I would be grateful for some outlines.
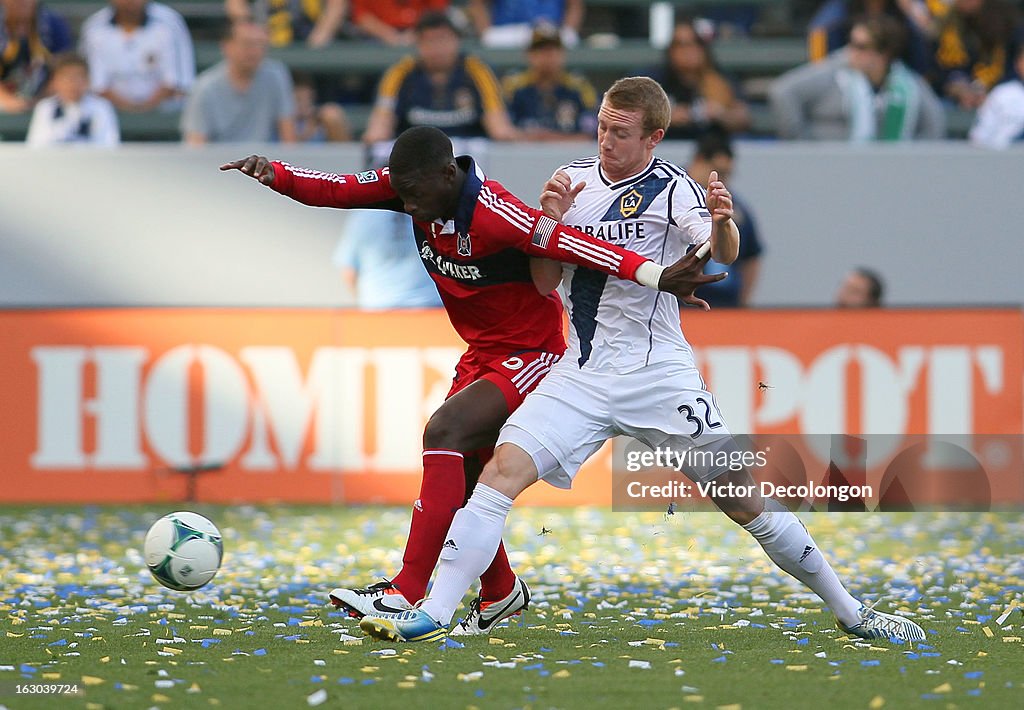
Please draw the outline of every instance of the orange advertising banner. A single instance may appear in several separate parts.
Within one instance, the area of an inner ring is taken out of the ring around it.
[[[129,502],[181,500],[190,494],[204,502],[410,503],[418,494],[422,430],[430,414],[443,400],[463,345],[440,311],[365,312],[322,309],[74,309],[0,311],[0,432],[0,502]],[[1021,435],[1023,420],[1024,320],[1019,309],[686,312],[683,327],[695,347],[699,367],[735,434]],[[590,461],[570,493],[539,484],[526,493],[523,501],[546,505],[609,504],[612,498],[611,458],[608,447]]]

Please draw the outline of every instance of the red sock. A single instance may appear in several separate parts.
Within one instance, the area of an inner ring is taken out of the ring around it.
[[[501,541],[491,564],[481,576],[481,600],[486,601],[494,601],[501,600],[512,592],[515,581],[515,575],[510,566],[503,543]]]
[[[423,475],[419,498],[414,506],[410,531],[403,559],[403,568],[392,581],[410,603],[416,603],[424,597],[427,585],[438,559],[443,543],[456,511],[461,507],[465,494],[465,479],[463,467],[463,453],[441,450],[426,450],[423,455]]]

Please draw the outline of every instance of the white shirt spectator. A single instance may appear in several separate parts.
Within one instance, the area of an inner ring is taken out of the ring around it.
[[[38,147],[65,144],[86,144],[102,147],[114,147],[120,144],[119,122],[112,105],[105,99],[88,93],[79,103],[63,103],[54,95],[38,101],[34,109],[26,140],[27,146]]]
[[[1024,139],[1024,82],[1020,78],[1002,83],[993,89],[979,108],[975,123],[969,133],[970,141],[975,145],[993,149],[1005,149],[1015,141]]]
[[[164,85],[186,94],[195,80],[195,58],[191,38],[180,14],[168,6],[155,2],[146,4],[144,24],[129,35],[114,22],[114,9],[108,6],[91,15],[82,26],[80,49],[89,62],[93,90],[99,92],[111,90],[128,99],[139,102],[145,101]]]

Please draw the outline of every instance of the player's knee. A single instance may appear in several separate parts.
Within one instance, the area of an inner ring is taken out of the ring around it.
[[[514,499],[524,490],[537,480],[536,468],[530,456],[516,445],[503,444],[496,449],[494,455],[485,467],[480,477],[480,483],[495,489]]]
[[[425,449],[443,449],[455,451],[465,451],[466,447],[465,426],[459,421],[459,417],[442,408],[434,413],[429,420],[424,430],[423,443]]]

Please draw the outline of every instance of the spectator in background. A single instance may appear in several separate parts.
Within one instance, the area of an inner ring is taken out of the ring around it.
[[[728,277],[721,281],[701,286],[700,296],[713,308],[748,306],[760,273],[760,258],[763,250],[754,216],[746,202],[733,191],[732,196],[734,213],[733,218],[741,234],[738,256],[730,266],[724,266],[710,259],[704,269],[707,274],[728,272]],[[721,130],[713,130],[704,133],[697,141],[695,153],[686,171],[692,178],[706,188],[712,171],[718,171],[718,179],[728,184],[734,172],[734,153],[729,135]]]
[[[666,51],[665,65],[649,74],[661,84],[672,103],[671,122],[665,137],[670,140],[693,139],[713,125],[717,125],[732,133],[744,131],[750,126],[750,109],[737,95],[730,83],[717,68],[709,45],[711,29],[707,24],[690,19],[682,19],[676,23],[671,41]]]
[[[941,103],[921,76],[912,71],[898,59],[902,47],[903,29],[899,22],[886,15],[855,21],[848,45],[829,56],[827,60],[798,67],[785,73],[774,82],[771,89],[771,105],[779,138],[788,139],[845,140],[856,142],[878,140],[937,139],[945,138],[945,114]]]
[[[274,47],[285,47],[297,42],[305,42],[309,48],[321,48],[332,42],[345,19],[347,8],[347,0],[256,0],[251,3],[247,0],[225,0],[225,13],[232,22],[248,21],[268,26],[270,45]]]
[[[89,71],[87,61],[80,55],[68,52],[57,56],[53,62],[51,84],[53,95],[39,101],[34,109],[26,140],[27,146],[36,147],[70,144],[85,144],[103,147],[115,147],[120,143],[119,123],[113,107],[107,100],[89,92]]]
[[[416,28],[416,56],[407,56],[387,70],[380,82],[376,101],[362,140],[367,143],[391,140],[394,136],[412,126],[425,125],[437,127],[453,138],[466,137],[488,137],[495,140],[511,140],[519,136],[509,118],[498,83],[489,67],[477,57],[462,54],[459,34],[446,14],[432,12],[423,14]]]
[[[296,111],[296,141],[307,143],[334,142],[345,142],[351,140],[351,132],[347,116],[343,108],[335,103],[317,104],[316,86],[309,75],[292,74]]]
[[[415,42],[415,27],[422,15],[428,11],[443,12],[448,8],[449,0],[352,0],[351,21],[358,32],[390,46],[409,46]]]
[[[423,267],[413,234],[411,217],[407,214],[378,210],[352,210],[347,217],[342,238],[334,253],[333,262],[340,268],[343,282],[354,295],[359,309],[428,308],[442,306],[438,292],[428,273]]]
[[[552,140],[592,140],[596,130],[596,92],[590,83],[583,77],[565,72],[565,50],[557,26],[542,23],[534,29],[527,53],[528,70],[506,77],[503,85],[512,120],[525,139],[537,141]]]
[[[865,267],[857,267],[845,276],[836,294],[835,306],[839,308],[866,308],[881,307],[884,295],[884,284],[878,273]]]
[[[929,13],[922,0],[826,0],[808,24],[808,56],[812,62],[822,61],[831,53],[847,45],[854,20],[885,16],[892,17],[904,27],[906,40],[901,58],[905,64],[922,74],[929,65],[928,50],[925,33],[930,21]]]
[[[23,113],[29,111],[44,90],[49,77],[48,65],[53,55],[70,49],[72,43],[70,30],[63,18],[33,0],[0,0],[0,113]]]
[[[527,46],[531,38],[532,29],[537,23],[546,22],[559,28],[564,46],[573,47],[577,45],[585,8],[584,0],[494,0],[490,2],[483,0],[469,0],[467,11],[483,45],[490,47],[522,48]]]
[[[997,84],[1012,74],[1012,47],[1018,20],[1013,7],[1003,0],[927,0],[933,17],[931,29],[935,45],[932,69],[929,76],[935,91],[967,110],[974,110],[980,106],[988,92]]]
[[[184,22],[177,12],[166,6],[151,8],[147,0],[111,0],[110,6],[95,13],[83,26],[81,49],[90,66],[92,89],[122,111],[178,110],[182,99],[194,81],[194,55],[190,36],[177,28],[178,21]]]
[[[1024,140],[1024,44],[1016,49],[1015,70],[1015,77],[995,87],[989,94],[979,109],[976,121],[969,134],[970,141],[975,145],[995,149],[1004,149],[1014,142]]]
[[[181,122],[184,141],[190,145],[200,145],[209,142],[296,142],[295,107],[291,78],[283,63],[266,57],[269,42],[266,28],[255,23],[243,21],[231,25],[221,45],[224,60],[201,73],[186,103]]]

